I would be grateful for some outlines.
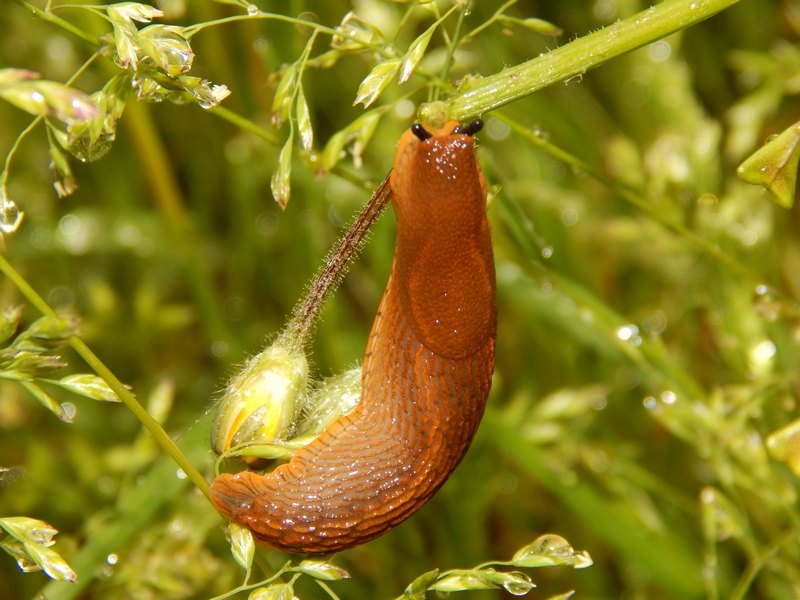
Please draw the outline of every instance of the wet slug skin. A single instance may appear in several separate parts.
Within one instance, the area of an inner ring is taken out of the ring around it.
[[[483,125],[477,120],[464,128],[454,121],[437,130],[415,125],[401,137],[391,177],[392,204],[397,218],[397,238],[392,271],[370,335],[363,366],[361,402],[353,413],[336,421],[312,443],[298,451],[290,462],[263,476],[250,472],[219,475],[211,485],[211,498],[220,513],[249,528],[258,543],[289,552],[334,552],[354,547],[385,533],[419,509],[445,482],[466,453],[482,417],[491,382],[496,334],[495,276],[490,229],[486,214],[486,185],[473,150],[473,136]]]

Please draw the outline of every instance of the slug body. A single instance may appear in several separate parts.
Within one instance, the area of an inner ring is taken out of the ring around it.
[[[391,176],[392,203],[397,219],[397,238],[392,272],[374,323],[364,359],[361,402],[353,413],[334,422],[318,439],[298,451],[291,461],[262,476],[251,472],[219,475],[211,485],[211,497],[219,512],[251,529],[258,543],[289,552],[334,552],[360,545],[385,533],[419,509],[442,486],[466,453],[483,414],[493,371],[496,330],[496,287],[490,229],[486,214],[486,184],[474,154],[472,135],[481,122],[462,128],[453,122],[434,132],[416,125],[401,138]]]

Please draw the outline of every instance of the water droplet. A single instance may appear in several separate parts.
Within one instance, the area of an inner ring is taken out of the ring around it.
[[[762,365],[770,360],[777,353],[777,349],[774,343],[769,340],[765,340],[753,347],[750,353],[750,357],[753,363],[757,365]]]
[[[553,249],[550,247],[546,247],[542,249],[542,256],[545,258],[549,258],[551,257],[553,253]]]
[[[268,211],[260,214],[256,219],[256,229],[261,235],[268,236],[275,232],[278,228],[279,224],[279,218],[273,213]]]
[[[747,230],[742,234],[741,239],[742,243],[748,246],[756,244],[758,240],[758,235],[755,231]]]
[[[59,222],[57,233],[58,240],[62,243],[65,249],[71,253],[77,255],[85,254],[90,250],[101,230],[101,225],[96,217],[88,215],[79,218],[77,215],[67,214]]]
[[[486,128],[487,133],[493,140],[501,140],[506,138],[510,134],[511,130],[509,126],[495,118],[490,118],[487,123]]]
[[[111,553],[113,554],[109,554],[106,560],[109,565],[113,565],[117,563],[118,559],[118,555]]]
[[[80,226],[80,222],[78,218],[72,214],[68,214],[62,218],[59,222],[59,230],[65,235],[73,235],[77,233]]]
[[[671,45],[665,40],[661,40],[651,44],[648,48],[648,54],[650,59],[655,62],[660,62],[665,60],[670,56],[671,50]]]
[[[654,408],[657,404],[655,398],[648,396],[643,401],[645,408],[650,409]]]
[[[617,11],[616,3],[612,0],[597,0],[593,8],[593,13],[600,21],[607,22],[611,20],[615,15]]]
[[[532,545],[533,549],[533,553],[548,556],[567,556],[573,552],[573,550],[567,541],[563,537],[552,534],[539,537]]]
[[[21,223],[24,213],[18,209],[14,201],[7,199],[0,189],[0,229],[4,233],[12,233],[17,230]]]
[[[561,217],[562,223],[568,226],[571,226],[578,222],[579,216],[578,211],[572,208],[568,208],[561,212]]]
[[[622,340],[629,340],[639,332],[638,326],[632,324],[621,327],[617,330],[617,337]]]
[[[116,490],[116,486],[113,480],[109,477],[103,477],[98,480],[97,486],[101,493],[108,495],[113,494]]]
[[[96,140],[92,140],[92,134],[87,130],[82,135],[70,140],[68,150],[72,154],[82,162],[94,162],[104,157],[110,150],[115,138],[115,132],[101,134]]]
[[[176,473],[177,478],[182,479],[186,479],[186,477],[187,477],[185,473],[182,469],[178,469]]]
[[[258,14],[259,10],[257,6],[253,4],[249,4],[247,8],[247,12],[249,16],[254,16]]]
[[[61,405],[61,406],[67,418],[71,420],[74,416],[76,412],[75,406],[72,403],[66,402]]]
[[[518,485],[517,477],[511,471],[499,472],[495,477],[494,482],[495,489],[502,494],[511,494],[517,489]]]
[[[677,398],[676,394],[671,391],[666,391],[661,394],[661,398],[664,403],[669,404],[673,404],[676,402]]]

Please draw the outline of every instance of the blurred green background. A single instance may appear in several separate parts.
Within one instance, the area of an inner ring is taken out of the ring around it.
[[[478,153],[489,183],[503,187],[489,208],[497,259],[499,319],[496,374],[485,420],[465,461],[437,496],[414,517],[384,537],[336,558],[353,579],[331,585],[342,598],[395,598],[420,573],[502,560],[543,533],[557,533],[595,560],[589,569],[553,568],[530,572],[540,599],[575,588],[578,598],[800,598],[796,442],[790,433],[768,437],[798,418],[800,212],[775,207],[763,191],[736,180],[735,167],[767,139],[798,121],[800,2],[744,1],[703,23],[488,114]],[[318,176],[316,163],[296,152],[290,200],[283,212],[271,197],[270,180],[280,149],[195,105],[137,103],[132,93],[109,155],[92,164],[71,163],[79,187],[72,196],[58,199],[42,125],[24,139],[8,171],[8,194],[26,214],[21,230],[6,237],[6,258],[60,315],[79,317],[81,337],[141,401],[159,411],[172,437],[186,436],[187,453],[210,478],[214,465],[205,432],[193,429],[240,364],[280,328],[326,254],[371,190],[390,169],[397,139],[413,121],[413,108],[428,99],[419,76],[388,89],[375,105],[389,107],[356,169],[349,157],[340,167],[356,177]],[[52,393],[75,407],[74,425],[62,424],[15,383],[0,381],[0,467],[24,468],[24,477],[0,485],[0,515],[42,518],[59,530],[55,548],[70,562],[87,543],[112,536],[114,558],[94,557],[81,599],[209,598],[241,582],[213,508],[164,462],[165,485],[154,485],[158,450],[126,407]],[[222,106],[269,130],[277,70],[299,58],[309,31],[286,23],[251,19],[205,29],[192,38],[194,74],[231,88]],[[509,16],[544,18],[564,30],[559,37],[543,35],[510,22],[495,22],[457,51],[450,78],[497,72],[650,6],[630,0],[540,2],[521,0],[504,11]],[[393,255],[393,215],[385,214],[324,313],[311,350],[314,374],[325,377],[360,361]],[[0,66],[31,69],[52,80],[65,82],[94,51],[84,42],[7,1],[0,11]],[[347,54],[330,68],[308,70],[302,78],[318,149],[364,111],[352,106],[359,84],[375,64],[374,55]],[[407,6],[378,0],[258,3],[260,10],[310,18],[333,28],[353,9],[402,51],[435,20],[426,8],[415,8],[397,32]],[[208,1],[163,0],[163,23],[189,25],[243,12],[240,8]],[[11,557],[0,558],[0,599],[32,598],[47,581],[42,573],[20,573]],[[0,156],[4,156],[33,117],[0,100]],[[564,163],[506,124],[511,120],[585,162],[611,184]],[[73,85],[92,94],[120,69],[100,58]],[[65,9],[55,13],[93,36],[109,31],[109,23],[85,10]],[[501,3],[476,2],[462,25],[467,32],[491,18]],[[422,65],[431,73],[440,71],[445,45],[437,31]],[[0,308],[24,302],[6,278],[0,279]],[[326,596],[304,580],[295,591],[304,600]],[[68,372],[89,371],[67,348]],[[331,38],[320,34],[311,56],[325,52]],[[473,592],[462,597],[505,597],[499,592]],[[28,306],[23,327],[40,316]],[[155,490],[130,504],[137,488]]]

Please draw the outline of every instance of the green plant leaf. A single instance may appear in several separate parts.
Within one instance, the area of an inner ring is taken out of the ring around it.
[[[324,560],[318,560],[306,559],[301,562],[297,568],[301,572],[317,579],[329,581],[336,581],[349,578],[350,576],[347,571]]]
[[[337,34],[332,37],[331,42],[331,48],[345,52],[349,52],[362,50],[371,45],[384,43],[383,37],[379,29],[367,21],[357,16],[354,12],[350,11],[345,16],[336,28]]]
[[[0,97],[21,109],[34,115],[53,116],[60,120],[68,123],[89,119],[97,114],[97,109],[88,95],[67,85],[51,81],[32,79],[28,79],[0,88]]]
[[[433,583],[437,580],[439,573],[439,569],[438,568],[422,574],[409,584],[404,593],[404,597],[413,600],[424,600],[425,596],[425,593]]]
[[[255,590],[248,596],[248,600],[293,600],[294,596],[293,587],[289,584],[275,584],[267,587],[259,588]]]
[[[278,164],[271,178],[271,190],[274,198],[283,209],[285,209],[289,201],[291,189],[290,182],[294,132],[292,130],[280,153]]]
[[[61,420],[67,423],[72,423],[72,418],[61,405],[46,392],[38,386],[31,382],[27,381],[20,381],[20,384],[40,402],[44,406],[53,413]]]
[[[800,121],[770,140],[741,164],[736,171],[739,178],[748,183],[765,187],[769,191],[770,196],[777,205],[787,209],[792,207],[794,202],[797,177],[798,163],[800,159]]]
[[[89,374],[76,374],[61,379],[57,382],[53,382],[65,389],[72,392],[94,400],[110,402],[120,402],[119,398],[103,379],[98,376]]]
[[[782,462],[787,465],[796,476],[800,478],[800,418],[771,433],[766,439],[766,447],[771,457],[775,460]]]
[[[0,315],[0,344],[4,343],[13,336],[18,326],[20,318],[24,309],[24,305],[18,305],[18,306],[6,308]]]
[[[302,86],[299,86],[296,102],[296,112],[297,126],[303,148],[308,152],[313,151],[313,133],[308,106],[305,97]]]
[[[298,63],[293,63],[284,70],[275,92],[272,104],[272,122],[276,127],[280,127],[289,117],[294,96],[294,92],[298,77]]]
[[[358,90],[357,95],[353,103],[355,105],[363,103],[365,108],[372,104],[388,86],[400,68],[402,59],[385,59],[377,64],[361,83]]]
[[[490,582],[478,575],[473,573],[468,573],[464,574],[456,574],[444,576],[428,588],[439,592],[454,592],[470,590],[475,590],[498,589],[498,586]]]
[[[45,522],[25,517],[10,517],[0,519],[0,526],[8,532],[18,542],[14,543],[4,540],[0,546],[16,558],[21,569],[26,572],[42,570],[53,579],[73,583],[77,582],[77,576],[67,563],[55,551],[50,548],[55,542],[52,538],[58,531]]]
[[[345,156],[345,147],[352,143],[354,156],[359,156],[371,139],[382,117],[386,112],[386,107],[380,107],[364,113],[346,127],[333,135],[325,146],[322,155],[322,169],[327,173]]]
[[[24,69],[9,68],[0,69],[0,89],[20,83],[18,82],[34,79],[36,79],[41,76],[36,72]]]
[[[424,55],[426,49],[439,22],[437,22],[416,39],[414,41],[409,48],[408,52],[403,56],[399,71],[398,82],[401,84],[408,80]]]
[[[255,545],[252,533],[250,530],[232,521],[229,526],[231,551],[233,556],[237,563],[245,569],[249,574],[255,554]]]
[[[521,19],[503,15],[497,19],[503,22],[512,23],[526,28],[544,35],[558,36],[562,34],[563,30],[554,24],[539,18],[527,18]]]
[[[33,322],[28,328],[24,335],[41,340],[51,342],[64,342],[74,336],[78,335],[77,331],[78,319],[69,317],[58,317],[44,316]]]

